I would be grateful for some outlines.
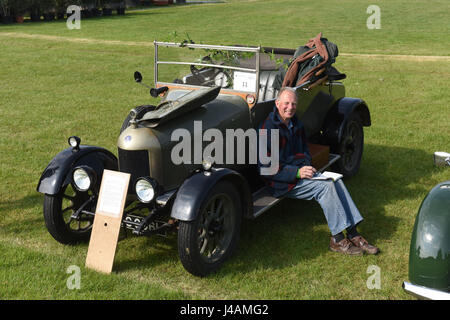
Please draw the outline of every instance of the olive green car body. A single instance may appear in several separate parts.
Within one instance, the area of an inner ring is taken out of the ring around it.
[[[415,220],[410,246],[409,267],[409,279],[412,283],[404,283],[405,290],[414,295],[420,298],[433,299],[450,299],[450,181],[446,181],[438,184],[429,192],[422,202]]]
[[[277,91],[272,86],[275,77],[279,70],[262,51],[260,47],[232,47],[166,43],[155,42],[155,89],[162,99],[158,105],[144,105],[133,108],[123,124],[117,141],[118,157],[101,147],[80,145],[80,139],[72,136],[69,140],[70,147],[57,154],[45,169],[36,189],[44,195],[44,216],[47,228],[52,236],[58,241],[65,244],[89,239],[104,168],[131,174],[122,226],[137,235],[163,234],[169,231],[178,232],[179,255],[185,269],[196,276],[203,276],[218,269],[231,254],[238,240],[241,218],[255,218],[283,199],[271,196],[256,169],[256,163],[234,163],[215,164],[208,169],[199,161],[190,161],[180,164],[173,161],[172,152],[177,143],[172,134],[179,129],[194,135],[213,129],[220,131],[256,129],[274,108]],[[330,80],[314,87],[306,83],[295,88],[298,98],[297,115],[304,124],[309,142],[329,147],[329,157],[319,171],[334,165],[345,176],[353,176],[358,172],[363,150],[363,128],[371,125],[370,113],[367,105],[362,99],[346,97],[344,84]],[[201,81],[193,81],[203,73],[224,76],[219,71],[224,65],[212,65],[210,59],[200,62],[187,62],[161,61],[158,54],[158,47],[173,47],[191,49],[242,51],[253,53],[254,70],[244,65],[227,67],[232,73],[237,71],[251,73],[256,83],[252,91],[236,90],[228,86],[202,85]],[[191,67],[192,73],[182,79],[166,82],[158,80],[158,67],[171,64]],[[150,181],[155,195],[150,201],[142,201],[136,190],[137,182],[142,179]],[[86,169],[86,177],[92,180],[89,190],[78,190],[72,174],[78,169]],[[275,56],[286,59],[294,55],[295,49],[270,49]],[[209,217],[218,207],[227,209],[223,211],[224,219]],[[199,248],[197,242],[205,242],[206,237],[213,248],[207,248],[209,255],[204,254],[206,244]],[[195,141],[191,141],[191,155],[195,152]],[[139,75],[135,80],[140,83],[143,77]],[[263,59],[267,62],[265,68],[261,67]],[[216,200],[224,205],[215,207]],[[201,140],[202,148],[208,142]],[[200,71],[194,65],[202,67]],[[201,128],[196,127],[201,122]]]

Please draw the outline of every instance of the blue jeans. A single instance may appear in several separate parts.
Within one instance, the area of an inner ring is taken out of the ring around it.
[[[362,216],[357,208],[343,182],[342,178],[335,182],[332,180],[321,180],[299,179],[295,187],[288,192],[285,197],[289,198],[309,200],[314,199],[319,203],[323,210],[327,223],[332,235],[335,235],[350,227],[354,226],[363,220]]]

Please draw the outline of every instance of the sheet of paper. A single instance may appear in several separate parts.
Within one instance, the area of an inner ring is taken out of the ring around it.
[[[315,180],[327,180],[331,179],[335,181],[336,181],[342,178],[343,176],[342,174],[328,171],[324,171],[321,176],[317,175],[310,179]]]
[[[234,74],[233,85],[233,89],[236,90],[248,92],[252,92],[256,91],[256,75],[255,73],[245,72],[235,71]]]
[[[128,182],[126,177],[119,175],[108,175],[103,176],[101,193],[99,197],[99,203],[98,210],[103,214],[108,215],[114,217],[119,217],[122,209],[122,203],[123,195],[126,191],[127,183]]]

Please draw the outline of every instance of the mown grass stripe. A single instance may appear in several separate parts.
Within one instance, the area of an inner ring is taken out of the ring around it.
[[[16,38],[31,39],[65,42],[83,43],[107,45],[129,46],[150,47],[155,45],[151,42],[123,41],[119,40],[108,40],[85,38],[77,38],[57,36],[37,34],[33,34],[14,32],[6,32],[4,33],[0,33],[0,36]],[[410,61],[420,62],[425,61],[441,61],[450,62],[450,56],[443,56],[435,55],[431,56],[425,55],[412,55],[390,54],[370,54],[348,53],[339,53],[340,56],[363,58],[375,58]]]

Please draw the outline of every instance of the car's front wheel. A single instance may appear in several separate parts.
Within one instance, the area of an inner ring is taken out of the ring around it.
[[[96,200],[90,201],[90,194],[86,192],[80,192],[74,188],[70,184],[63,187],[60,192],[54,195],[45,194],[43,209],[45,223],[48,230],[55,240],[63,244],[73,244],[79,242],[88,241],[91,233],[94,217],[85,213],[81,213],[77,219],[72,218],[72,214],[76,212],[80,209],[92,212],[95,210]]]
[[[224,262],[230,257],[236,246],[238,241],[240,230],[242,214],[239,195],[234,186],[225,180],[217,184],[209,193],[202,204],[198,213],[197,218],[193,221],[180,221],[179,225],[178,240],[178,248],[180,260],[187,271],[196,276],[204,276],[219,269]]]

